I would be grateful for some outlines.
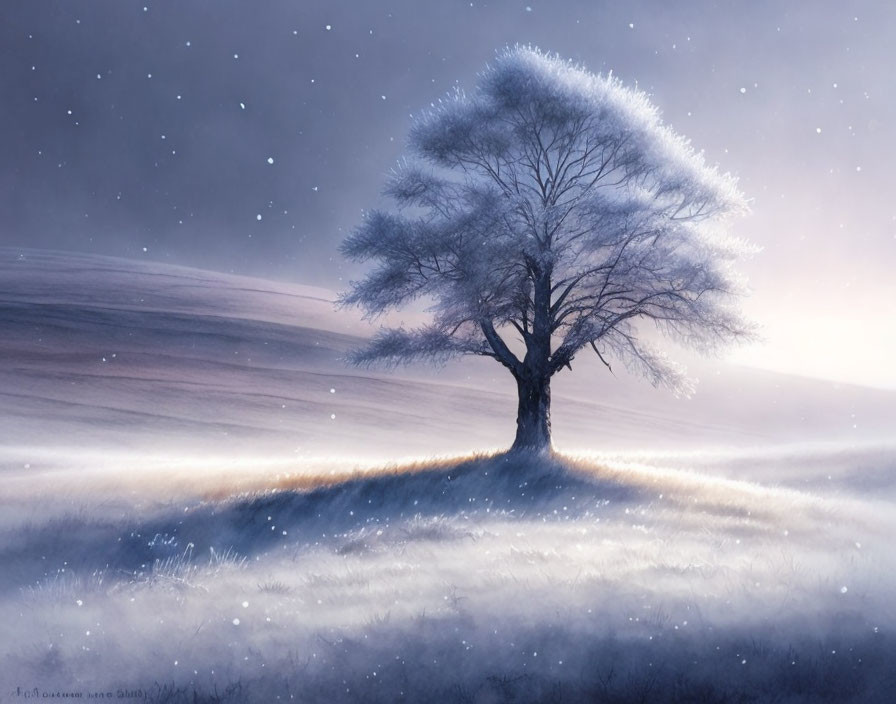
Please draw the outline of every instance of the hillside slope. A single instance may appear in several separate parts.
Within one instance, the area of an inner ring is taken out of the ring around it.
[[[344,354],[375,330],[353,310],[337,310],[327,290],[161,264],[66,253],[0,248],[0,426],[7,463],[31,457],[32,463],[49,462],[48,454],[117,450],[147,454],[217,453],[224,455],[391,458],[505,447],[513,435],[515,391],[505,371],[487,360],[463,360],[438,370],[415,366],[391,373],[354,369],[343,364]],[[818,441],[868,442],[887,438],[887,418],[896,417],[896,393],[841,385],[706,362],[696,372],[701,382],[693,400],[676,399],[624,374],[613,376],[594,360],[583,359],[555,382],[554,428],[557,445],[566,450],[679,449]]]

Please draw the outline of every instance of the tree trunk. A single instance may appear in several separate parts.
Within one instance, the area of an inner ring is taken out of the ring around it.
[[[533,307],[532,331],[526,340],[526,354],[520,369],[515,375],[518,388],[517,434],[511,451],[523,451],[533,453],[550,452],[551,446],[550,395],[551,317],[550,311],[551,295],[551,267],[533,262]]]
[[[550,379],[548,375],[536,377],[517,377],[518,397],[517,433],[511,451],[522,451],[538,453],[551,450],[550,389]]]

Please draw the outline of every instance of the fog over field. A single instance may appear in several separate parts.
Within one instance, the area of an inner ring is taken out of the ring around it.
[[[497,365],[462,363],[437,371],[413,366],[390,374],[346,367],[344,353],[376,328],[335,307],[327,290],[145,262],[6,247],[0,251],[0,397],[0,503],[0,700],[16,701],[28,693],[138,693],[153,701],[339,701],[886,702],[894,689],[894,556],[896,451],[888,431],[896,410],[895,393],[703,362],[697,396],[678,400],[584,362],[555,388],[556,458],[527,460],[499,454],[513,434],[514,390]]]

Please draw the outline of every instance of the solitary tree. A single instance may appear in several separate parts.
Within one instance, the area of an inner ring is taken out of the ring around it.
[[[541,450],[551,447],[550,385],[553,375],[570,366],[579,351],[592,350],[609,369],[613,358],[679,394],[691,391],[686,375],[645,340],[645,324],[702,352],[750,334],[733,305],[741,286],[731,264],[747,250],[746,244],[725,234],[724,223],[746,209],[733,177],[708,167],[687,141],[666,127],[644,93],[624,87],[615,77],[595,75],[538,49],[518,46],[504,50],[480,76],[473,94],[455,93],[414,119],[406,158],[390,176],[385,192],[397,203],[397,212],[370,211],[341,248],[349,259],[376,263],[368,275],[343,295],[343,303],[360,305],[371,317],[421,298],[432,303],[432,323],[416,329],[384,329],[351,357],[354,364],[394,364],[423,359],[441,361],[459,354],[491,357],[508,369],[516,382],[519,399],[514,449]]]

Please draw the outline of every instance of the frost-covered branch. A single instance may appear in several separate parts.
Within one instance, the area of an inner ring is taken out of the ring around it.
[[[396,202],[397,213],[372,211],[341,247],[346,257],[373,265],[366,276],[353,284],[342,300],[374,316],[422,297],[434,301],[432,327],[414,331],[394,330],[381,333],[355,361],[387,363],[468,354],[492,356],[520,379],[548,378],[569,365],[582,348],[593,349],[608,366],[612,357],[645,375],[653,383],[682,391],[687,385],[679,369],[641,342],[643,325],[704,352],[751,335],[733,303],[745,290],[732,265],[752,250],[726,234],[727,222],[747,210],[734,178],[705,163],[703,156],[665,125],[645,94],[625,87],[614,77],[594,75],[573,64],[523,45],[505,49],[480,76],[474,92],[454,92],[415,118],[406,159],[392,172],[385,193]],[[523,359],[512,354],[506,336],[516,336],[527,351]]]

